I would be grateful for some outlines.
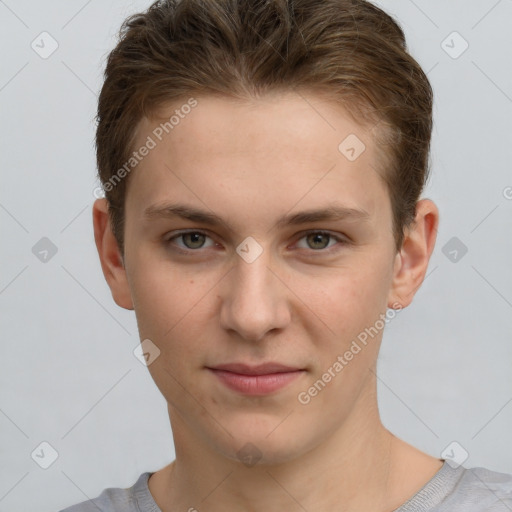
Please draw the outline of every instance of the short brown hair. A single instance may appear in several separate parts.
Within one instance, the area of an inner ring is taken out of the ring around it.
[[[214,94],[239,99],[254,97],[275,91],[300,90],[322,93],[342,105],[358,122],[370,121],[380,127],[378,139],[386,145],[384,171],[381,175],[389,190],[393,216],[393,234],[397,251],[402,246],[405,227],[414,221],[417,202],[428,177],[430,140],[432,128],[432,90],[426,75],[416,61],[408,53],[402,28],[386,13],[366,0],[165,0],[154,2],[146,11],[129,16],[120,27],[118,44],[109,54],[98,104],[96,142],[98,173],[107,198],[113,231],[122,254],[124,250],[124,206],[128,176],[112,185],[112,177],[130,157],[139,122],[165,104],[194,95]]]

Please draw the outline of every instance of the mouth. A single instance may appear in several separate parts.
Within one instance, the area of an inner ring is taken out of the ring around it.
[[[231,390],[246,395],[265,395],[282,389],[290,383],[307,372],[302,368],[286,366],[278,363],[267,363],[255,366],[239,363],[232,363],[213,367],[206,367],[221,383]]]

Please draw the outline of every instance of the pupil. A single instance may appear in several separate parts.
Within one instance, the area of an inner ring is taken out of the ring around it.
[[[193,245],[198,242],[203,235],[202,235],[199,233],[190,233],[185,235],[188,236],[193,240],[191,241],[192,245]],[[199,236],[199,240],[198,239]],[[201,245],[200,243],[199,245]]]
[[[315,234],[312,235],[312,236],[314,240],[313,244],[315,244],[319,242],[319,240],[321,244],[321,238],[325,238],[327,235],[319,233]],[[325,247],[325,244],[322,246]],[[317,246],[316,248],[318,248]],[[325,240],[324,241],[325,243]]]

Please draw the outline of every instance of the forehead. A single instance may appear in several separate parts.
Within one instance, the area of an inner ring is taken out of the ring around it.
[[[290,209],[300,202],[302,207],[313,207],[333,198],[348,207],[364,209],[373,214],[387,198],[384,184],[378,173],[378,156],[371,127],[358,124],[342,107],[317,96],[289,92],[269,95],[259,99],[240,101],[224,97],[196,96],[194,108],[183,108],[187,100],[162,107],[154,119],[143,118],[138,127],[135,147],[139,147],[151,138],[155,145],[140,162],[132,174],[127,198],[140,209],[170,199],[188,199],[193,203],[230,214],[229,205],[236,207],[252,204],[257,200],[262,214]]]
[[[206,152],[212,155],[259,154],[261,159],[267,155],[277,159],[281,153],[288,151],[311,160],[331,161],[340,157],[339,143],[350,134],[358,137],[372,153],[373,136],[368,127],[356,122],[341,105],[330,102],[321,96],[288,91],[268,94],[258,99],[239,99],[217,96],[195,97],[196,107],[188,108],[185,99],[160,108],[153,119],[143,118],[137,131],[139,142],[152,131],[163,132],[162,136],[171,146],[186,145],[187,149],[196,149],[185,157],[199,157]],[[179,159],[185,152],[177,151],[175,155]],[[183,110],[182,115],[172,115]]]

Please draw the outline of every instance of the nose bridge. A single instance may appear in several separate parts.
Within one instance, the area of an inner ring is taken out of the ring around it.
[[[241,244],[238,248],[233,270],[229,274],[223,288],[221,319],[223,328],[236,331],[243,337],[248,339],[259,340],[270,330],[277,328],[283,328],[289,320],[289,315],[286,298],[286,288],[271,269],[272,260],[270,250],[256,247],[250,240],[247,245]]]
[[[271,294],[271,288],[273,288],[273,282],[276,278],[270,269],[271,262],[270,251],[264,250],[261,254],[251,261],[246,260],[242,257],[237,261],[234,273],[237,286],[233,291],[240,292],[241,297],[251,297],[251,295],[256,297],[261,294],[265,296],[264,298],[269,299]]]

